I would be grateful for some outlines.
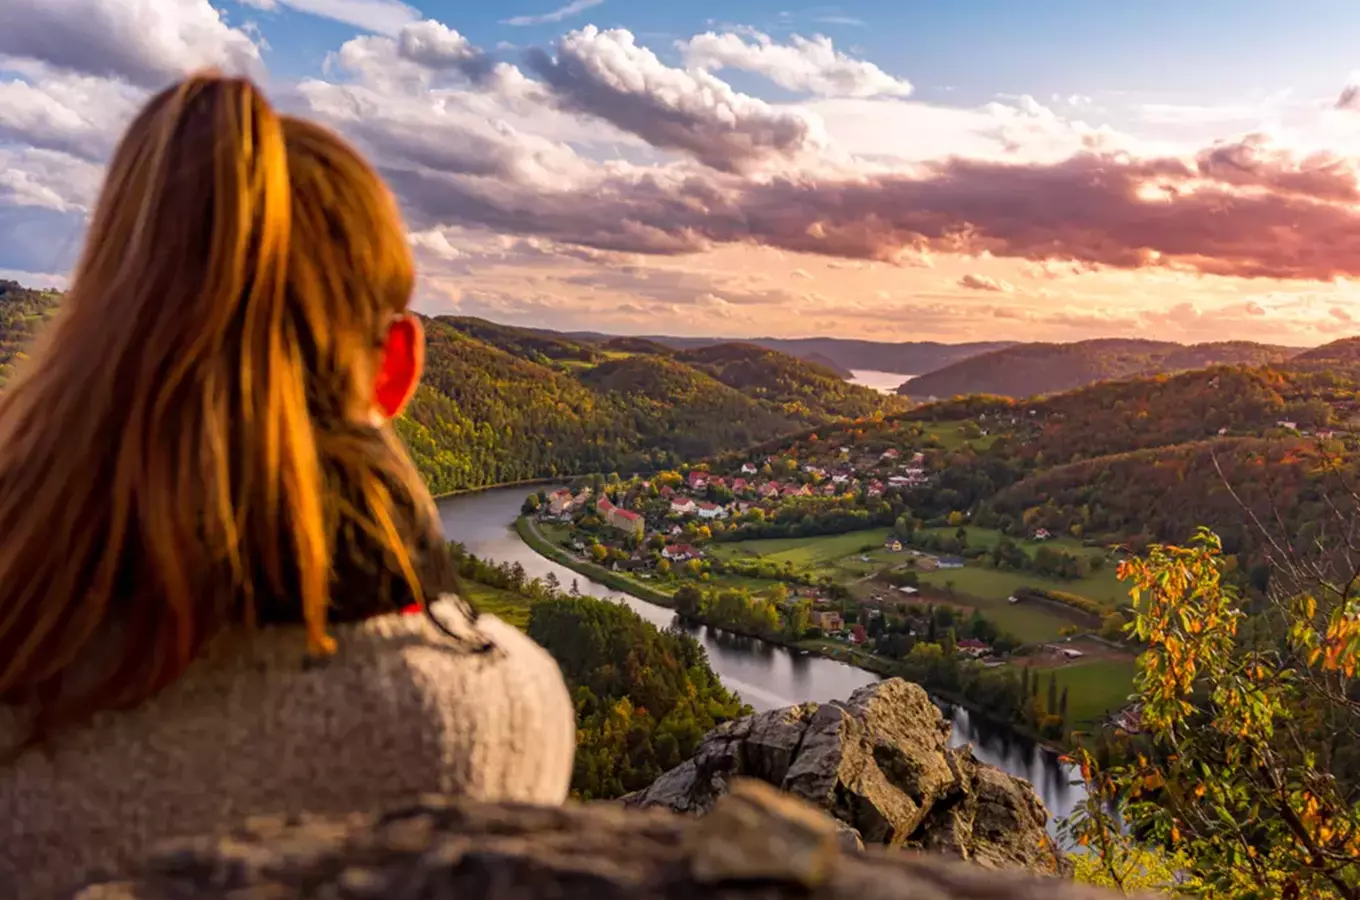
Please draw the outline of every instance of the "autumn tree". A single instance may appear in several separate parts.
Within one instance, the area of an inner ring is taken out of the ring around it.
[[[1212,898],[1360,898],[1360,777],[1342,756],[1360,741],[1360,694],[1356,679],[1360,655],[1360,602],[1351,581],[1290,579],[1295,586],[1250,617],[1236,585],[1224,578],[1227,565],[1218,536],[1202,528],[1188,547],[1152,545],[1144,557],[1123,561],[1119,575],[1131,585],[1134,615],[1129,631],[1148,648],[1139,658],[1136,685],[1146,738],[1128,762],[1102,768],[1091,753],[1080,749],[1073,754],[1088,782],[1089,797],[1065,826],[1077,842],[1095,851],[1105,882],[1128,889],[1152,846],[1183,858],[1181,890]],[[1118,829],[1107,809],[1119,808],[1126,828]]]

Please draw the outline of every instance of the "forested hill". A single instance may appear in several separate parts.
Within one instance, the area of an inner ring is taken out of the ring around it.
[[[465,318],[443,317],[427,321],[427,369],[424,383],[398,428],[435,492],[441,492],[510,481],[585,472],[646,468],[696,459],[744,447],[830,421],[904,409],[903,401],[848,383],[821,366],[751,345],[727,344],[681,354],[641,339],[619,339],[597,344]]]
[[[1179,343],[1129,339],[1100,339],[1069,343],[1042,343],[1022,344],[970,358],[907,381],[898,392],[917,399],[942,398],[973,394],[988,394],[1023,397],[1061,392],[1103,380],[1178,372],[1216,365],[1262,365],[1284,361],[1300,353],[1299,349],[1241,341],[1183,345]]]

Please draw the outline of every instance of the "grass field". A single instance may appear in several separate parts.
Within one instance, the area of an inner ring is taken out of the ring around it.
[[[839,575],[845,557],[857,558],[863,547],[872,546],[878,554],[890,531],[887,527],[837,535],[797,538],[752,540],[726,543],[712,543],[706,549],[712,555],[721,559],[756,558],[781,564],[789,562],[796,571],[809,571],[816,575],[828,574]],[[900,554],[895,554],[900,559],[906,559]]]
[[[996,439],[996,435],[990,434],[970,440],[965,439],[962,434],[962,422],[943,422],[933,424],[926,424],[924,430],[925,434],[933,436],[938,439],[945,450],[956,450],[966,445],[970,445],[978,450],[987,450]]]
[[[532,605],[528,599],[518,594],[470,581],[465,581],[462,587],[468,599],[478,611],[496,616],[516,628],[524,631],[527,627]]]
[[[1055,670],[1059,692],[1065,686],[1068,691],[1068,727],[1073,728],[1087,727],[1095,720],[1109,712],[1113,712],[1125,705],[1128,695],[1133,692],[1134,661],[1130,659],[1110,659],[1064,666]],[[1048,675],[1043,672],[1040,690],[1046,690]]]

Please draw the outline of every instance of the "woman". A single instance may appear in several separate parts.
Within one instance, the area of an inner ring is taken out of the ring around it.
[[[562,802],[568,790],[575,732],[570,699],[552,658],[516,631],[446,596],[451,572],[432,500],[388,425],[413,394],[423,363],[423,330],[406,308],[413,286],[412,262],[395,205],[375,173],[337,136],[313,124],[277,115],[248,81],[197,75],[157,95],[134,121],[112,159],[73,284],[27,369],[0,397],[0,896],[34,897],[133,862],[158,838],[222,830],[256,814],[369,810],[406,802],[425,792],[545,804]]]

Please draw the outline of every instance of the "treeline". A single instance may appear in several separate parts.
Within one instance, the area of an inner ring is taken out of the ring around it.
[[[569,686],[576,709],[578,731],[572,794],[582,800],[612,799],[647,786],[666,771],[690,758],[703,735],[723,722],[750,713],[737,696],[724,688],[709,664],[705,650],[694,638],[677,629],[658,629],[625,606],[578,594],[575,584],[566,592],[552,575],[546,580],[528,578],[521,565],[483,561],[454,542],[448,546],[462,578],[520,595],[531,606],[527,634],[552,654]]]
[[[0,279],[0,388],[12,376],[15,364],[22,356],[23,349],[33,340],[39,330],[55,313],[59,296],[55,292],[29,290],[12,281]]]

